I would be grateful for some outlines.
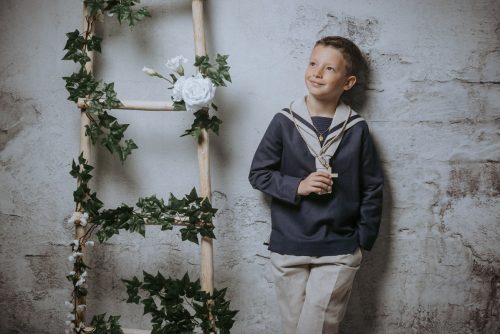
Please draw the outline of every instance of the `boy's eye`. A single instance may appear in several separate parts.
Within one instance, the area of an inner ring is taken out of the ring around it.
[[[332,67],[327,67],[327,70],[330,71],[334,71],[334,68]]]
[[[317,64],[314,62],[310,62],[309,64],[310,66],[314,66]]]

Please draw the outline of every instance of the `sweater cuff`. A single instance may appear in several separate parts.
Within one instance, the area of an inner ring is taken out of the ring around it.
[[[288,175],[283,175],[284,194],[285,194],[284,200],[289,203],[292,204],[297,205],[301,202],[301,197],[298,193],[298,189],[299,185],[302,180],[302,178],[290,176]]]
[[[377,236],[363,228],[361,225],[358,231],[359,235],[359,243],[362,248],[367,251],[370,251],[373,247]]]

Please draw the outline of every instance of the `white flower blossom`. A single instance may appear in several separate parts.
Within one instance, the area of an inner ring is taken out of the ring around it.
[[[73,251],[72,256],[76,258],[77,257],[79,257],[83,255],[83,253],[79,252],[74,252]]]
[[[75,286],[79,286],[84,284],[86,280],[84,279],[86,278],[81,277],[75,284]]]
[[[109,11],[106,11],[106,15],[109,17],[111,17],[115,14]]]
[[[75,246],[72,248],[77,249],[79,246],[79,240],[73,240],[70,242],[70,246]]]
[[[86,226],[88,222],[89,214],[88,212],[83,212],[80,217],[79,222],[80,220],[80,225],[82,226]]]
[[[68,257],[68,260],[73,263],[75,262],[75,257],[71,255]]]
[[[76,274],[75,271],[70,271],[68,275],[70,276],[74,276]]]
[[[75,320],[75,315],[72,313],[68,313],[67,315],[67,319],[71,321]]]
[[[165,65],[168,68],[174,71],[175,71],[184,64],[188,62],[188,59],[187,59],[181,55],[180,55],[173,58],[169,59]]]
[[[86,305],[85,304],[81,304],[77,306],[77,310],[82,311],[86,308]]]
[[[184,76],[180,76],[175,83],[173,88],[172,97],[173,101],[178,102],[182,101],[183,99],[182,95],[183,85],[186,79]]]
[[[84,244],[87,246],[92,246],[90,247],[94,246],[94,241],[88,241]]]
[[[149,68],[145,66],[144,66],[142,70],[145,73],[150,76],[154,76],[158,75],[158,72],[153,69]]]
[[[74,306],[71,302],[67,301],[65,301],[65,305],[68,309],[72,310]]]
[[[71,225],[73,225],[78,218],[79,213],[77,212],[73,212],[72,216],[68,219],[67,223]]]
[[[186,110],[193,112],[197,111],[202,108],[209,106],[214,97],[215,91],[215,86],[209,78],[204,78],[199,72],[196,76],[187,78],[184,82],[182,86],[182,98],[186,105]]]

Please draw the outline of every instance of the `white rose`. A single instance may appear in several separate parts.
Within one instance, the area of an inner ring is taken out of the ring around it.
[[[182,98],[186,105],[186,109],[193,112],[197,111],[202,108],[209,106],[214,96],[215,92],[215,86],[209,78],[205,78],[199,73],[194,77],[190,77],[186,79],[183,83],[182,88]]]
[[[186,79],[184,76],[182,76],[178,78],[178,79],[175,83],[173,89],[172,97],[173,101],[179,102],[183,100],[182,95],[183,85]]]
[[[175,71],[184,64],[188,62],[188,60],[184,57],[181,55],[180,55],[173,58],[169,59],[165,65],[168,68],[171,70]]]

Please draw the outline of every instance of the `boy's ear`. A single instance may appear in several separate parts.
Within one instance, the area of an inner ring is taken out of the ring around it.
[[[355,84],[357,80],[356,76],[352,75],[347,78],[344,85],[344,91],[347,91],[351,89]]]

